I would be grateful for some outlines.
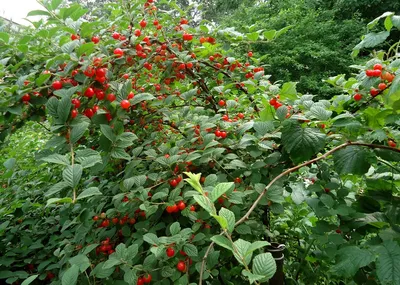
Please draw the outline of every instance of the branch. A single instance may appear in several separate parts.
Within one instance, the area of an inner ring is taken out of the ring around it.
[[[276,177],[267,185],[263,191],[258,197],[250,208],[242,218],[235,223],[235,227],[246,221],[251,214],[255,209],[263,197],[267,192],[271,186],[281,178],[291,173],[296,171],[301,168],[309,165],[319,161],[326,158],[331,155],[337,151],[345,148],[349,146],[361,146],[370,148],[375,149],[384,149],[400,153],[400,149],[394,148],[388,146],[372,144],[357,142],[347,142],[332,149],[319,157],[313,159],[303,163],[299,165],[288,169]],[[200,273],[200,277],[198,285],[202,285],[202,281],[203,273],[206,261],[207,258],[211,250],[215,243],[213,241],[209,246],[203,258]]]

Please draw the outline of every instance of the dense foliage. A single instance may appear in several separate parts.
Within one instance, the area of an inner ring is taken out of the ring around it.
[[[289,29],[266,30],[258,23],[248,31],[214,27],[205,21],[193,26],[174,1],[127,1],[105,4],[99,17],[76,4],[62,5],[61,0],[43,1],[44,10],[34,11],[29,15],[44,15],[48,18],[34,23],[35,28],[16,34],[0,32],[0,138],[3,142],[2,155],[0,225],[0,277],[6,284],[231,284],[266,283],[277,271],[276,262],[267,248],[272,241],[286,244],[285,276],[288,284],[400,284],[400,270],[400,177],[399,162],[400,60],[398,56],[399,40],[386,52],[375,52],[367,62],[352,67],[358,72],[353,78],[339,75],[325,79],[342,93],[328,100],[321,100],[310,94],[299,94],[295,83],[272,80],[253,51],[245,48],[238,54],[238,47],[266,42],[270,43],[286,35]],[[386,13],[368,25],[368,32],[352,51],[353,57],[363,50],[382,45],[392,32],[400,29],[400,16]]]

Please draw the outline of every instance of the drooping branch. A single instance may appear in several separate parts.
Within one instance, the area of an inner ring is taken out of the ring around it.
[[[235,223],[235,227],[241,224],[246,221],[258,205],[261,200],[273,184],[283,177],[292,173],[298,170],[303,167],[307,166],[319,161],[327,158],[334,153],[349,146],[360,146],[367,147],[373,149],[383,149],[400,153],[400,149],[382,145],[371,144],[359,142],[347,142],[334,148],[322,155],[318,157],[291,168],[288,169],[280,174],[270,181],[270,182],[259,195],[252,205],[242,218]],[[209,246],[202,260],[199,283],[197,284],[202,285],[202,280],[204,268],[205,268],[206,260],[211,250],[215,243],[213,241]]]

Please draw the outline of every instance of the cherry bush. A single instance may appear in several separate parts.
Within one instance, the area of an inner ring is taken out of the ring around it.
[[[29,16],[42,15],[48,19],[33,22],[34,28],[15,34],[0,32],[0,113],[0,139],[11,149],[9,136],[28,121],[39,122],[48,138],[35,153],[36,163],[31,170],[22,171],[17,158],[6,159],[2,176],[0,231],[0,279],[8,284],[216,284],[262,284],[273,278],[277,264],[267,249],[271,242],[281,242],[287,245],[285,273],[288,284],[400,284],[400,199],[400,150],[397,145],[400,140],[400,87],[398,42],[386,51],[375,51],[370,60],[363,65],[353,66],[357,72],[350,79],[340,75],[326,80],[343,91],[342,95],[319,101],[311,94],[298,94],[295,82],[269,82],[263,57],[249,50],[242,55],[240,44],[250,47],[260,41],[270,41],[288,30],[264,31],[250,27],[248,33],[242,34],[231,28],[222,30],[205,21],[194,28],[174,1],[145,0],[106,4],[98,18],[77,4],[63,5],[61,0],[43,1],[44,9],[30,12]],[[354,49],[354,57],[360,50],[384,44],[392,29],[400,29],[400,16],[386,13],[367,25],[369,32]]]

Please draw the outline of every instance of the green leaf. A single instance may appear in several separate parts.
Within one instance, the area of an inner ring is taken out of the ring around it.
[[[90,275],[92,276],[96,276],[96,277],[101,279],[109,277],[114,272],[115,268],[112,267],[108,269],[105,269],[103,268],[104,262],[100,262],[91,273]]]
[[[216,243],[216,244],[229,250],[233,251],[232,244],[226,237],[220,235],[216,235],[212,237],[211,236],[211,240]]]
[[[195,174],[188,172],[183,172],[190,178],[186,178],[185,181],[186,181],[196,190],[201,194],[203,194],[203,189],[200,183],[201,173]]]
[[[73,202],[72,198],[68,197],[64,197],[66,198],[52,198],[47,200],[47,202],[46,207],[52,204],[56,204],[57,202],[57,204],[66,203],[71,203]]]
[[[55,10],[59,7],[63,0],[52,0],[51,2],[51,6],[52,10]]]
[[[254,33],[250,33],[246,34],[246,37],[251,41],[258,41],[256,40],[260,37],[259,36],[258,32],[252,32]]]
[[[66,181],[62,181],[58,183],[57,183],[52,186],[51,187],[44,195],[46,197],[53,195],[60,192],[61,191],[66,188],[69,187],[69,183],[65,182]]]
[[[57,115],[57,112],[59,103],[58,99],[56,97],[52,97],[47,101],[46,105],[46,109],[49,114],[54,117],[58,116]]]
[[[77,282],[78,277],[79,273],[79,266],[75,265],[73,265],[63,274],[62,279],[62,285],[75,285]]]
[[[129,154],[122,148],[116,147],[118,148],[114,148],[111,152],[111,157],[118,159],[131,160],[131,158]]]
[[[42,10],[32,10],[34,11],[30,11],[27,15],[27,17],[32,16],[50,16],[51,18],[51,14],[49,12]]]
[[[84,190],[77,198],[77,200],[83,199],[86,198],[93,196],[95,196],[102,195],[102,194],[97,187],[91,187],[89,188]]]
[[[137,244],[133,244],[127,248],[123,257],[124,259],[132,261],[137,255],[139,250],[139,248]]]
[[[251,261],[252,257],[252,253],[246,253],[249,251],[251,244],[250,242],[240,239],[236,241],[235,240],[233,248],[236,250],[233,250],[233,254],[240,264],[245,265],[245,264],[248,265]]]
[[[159,240],[157,236],[155,234],[151,233],[146,233],[148,234],[143,235],[143,240],[151,245],[157,245],[159,244]]]
[[[64,181],[68,183],[70,187],[74,188],[78,185],[82,175],[82,166],[77,164],[76,164],[72,166],[71,165],[67,166],[67,167],[63,172],[63,177]]]
[[[170,230],[171,235],[175,235],[179,233],[181,229],[181,227],[179,223],[180,222],[174,222],[172,225],[171,223]]]
[[[260,248],[270,245],[270,243],[266,241],[255,241],[257,242],[253,242],[250,246],[247,252],[246,251],[246,255],[247,255],[251,253]]]
[[[84,53],[87,57],[88,56],[95,50],[95,46],[97,46],[92,42],[87,43],[83,44],[78,48],[77,53],[78,56],[82,56]]]
[[[183,248],[184,251],[188,256],[193,257],[197,257],[198,255],[198,251],[196,246],[192,244],[185,244]]]
[[[284,121],[285,120],[288,113],[288,108],[286,106],[282,106],[280,107],[276,110],[276,114],[277,118],[281,121]]]
[[[338,252],[339,260],[332,268],[332,272],[339,276],[350,277],[354,276],[359,269],[365,266],[374,261],[374,257],[372,253],[367,250],[361,249],[356,246],[349,246],[341,248]]]
[[[73,144],[75,144],[83,135],[87,129],[89,125],[90,124],[86,122],[82,122],[78,124],[73,126],[70,135],[70,142]]]
[[[138,280],[137,274],[137,270],[135,269],[129,269],[125,271],[124,277],[124,281],[130,285],[136,285],[137,283],[137,278]]]
[[[227,220],[223,217],[213,214],[211,216],[217,220],[223,230],[226,230],[228,226],[228,224]]]
[[[272,131],[275,129],[273,124],[272,121],[269,121],[265,122],[254,122],[254,123],[253,127],[255,131],[256,131],[258,135],[263,136]]]
[[[295,100],[298,98],[297,93],[296,87],[297,83],[295,82],[285,82],[281,88],[280,95],[281,100],[284,100],[289,99],[294,101]]]
[[[315,119],[322,121],[326,121],[332,116],[333,112],[331,111],[329,111],[322,107],[317,105],[313,105],[310,110],[310,112]]]
[[[276,271],[276,264],[274,259],[271,253],[263,253],[254,257],[252,266],[252,270],[254,274],[263,276],[267,279],[271,279],[275,273]]]
[[[250,272],[251,271],[243,270],[242,272],[243,276],[247,277],[249,280],[250,284],[253,284],[254,282],[262,279],[265,278],[265,277],[261,275],[257,275]]]
[[[122,264],[122,261],[121,260],[116,258],[112,256],[110,256],[110,258],[106,261],[105,262],[103,265],[103,269],[106,270],[112,268],[113,268],[118,265]]]
[[[220,183],[215,186],[213,190],[210,194],[210,198],[212,202],[214,202],[221,196],[225,193],[230,190],[233,190],[234,186],[234,183],[232,182],[228,182],[226,183]]]
[[[370,167],[370,164],[368,160],[371,154],[369,151],[364,148],[356,146],[349,146],[345,148],[338,151],[333,155],[334,159],[334,163],[336,171],[340,174],[352,174],[361,175],[367,173]]]
[[[214,214],[214,215],[216,214],[216,210],[214,205],[208,197],[203,196],[199,195],[195,195],[194,197],[193,195],[194,200],[203,208],[211,215]]]
[[[7,43],[9,42],[9,38],[10,38],[9,34],[4,32],[0,32],[0,40],[5,41],[3,42]]]
[[[62,155],[58,154],[51,154],[51,155],[41,158],[40,160],[47,162],[52,163],[58,164],[65,165],[65,166],[70,164],[70,163],[66,157]]]
[[[113,131],[113,130],[109,125],[105,125],[103,124],[101,125],[100,126],[101,132],[106,138],[112,142],[115,142],[117,138]]]
[[[393,241],[386,241],[380,246],[379,246],[377,251],[379,255],[376,264],[378,277],[381,284],[400,284],[400,247],[397,242]]]
[[[80,44],[79,40],[76,40],[68,42],[61,46],[61,50],[65,53],[67,54],[71,54],[74,50],[74,49],[80,45]]]
[[[232,233],[234,229],[235,223],[235,216],[233,212],[223,207],[224,208],[221,208],[219,212],[219,216],[223,217],[226,219],[227,223],[227,228],[230,233]]]
[[[143,101],[150,100],[156,99],[155,98],[155,97],[149,93],[141,93],[136,95],[135,95],[133,99],[130,100],[131,104],[131,105],[135,105]]]
[[[309,128],[302,128],[299,124],[291,122],[284,125],[282,133],[282,142],[285,149],[291,156],[292,160],[296,163],[299,163],[309,159],[314,155],[324,148],[326,135],[322,133],[317,129]]]
[[[376,33],[373,32],[366,35],[364,37],[362,41],[354,47],[354,50],[360,50],[363,48],[371,48],[376,46],[384,42],[390,34],[391,33],[387,31],[384,31]]]
[[[41,86],[42,85],[48,81],[49,78],[50,80],[51,74],[41,74],[35,81],[35,82],[37,86]]]
[[[22,282],[21,285],[28,285],[36,279],[39,275],[33,275],[29,277]]]
[[[12,170],[15,166],[16,164],[16,160],[15,158],[11,158],[7,160],[3,163],[4,167],[8,170]]]
[[[276,32],[278,31],[274,30],[268,30],[270,31],[265,31],[263,34],[265,39],[269,40],[270,41],[274,39],[276,35]]]
[[[60,124],[64,124],[66,122],[70,115],[70,112],[72,105],[71,101],[70,96],[66,96],[62,98],[61,99],[57,108],[57,112],[58,120],[57,120]]]
[[[86,269],[90,267],[90,261],[86,255],[81,254],[76,256],[75,256],[69,259],[68,262],[72,265],[77,265],[79,268],[81,273],[82,273],[87,270]]]

